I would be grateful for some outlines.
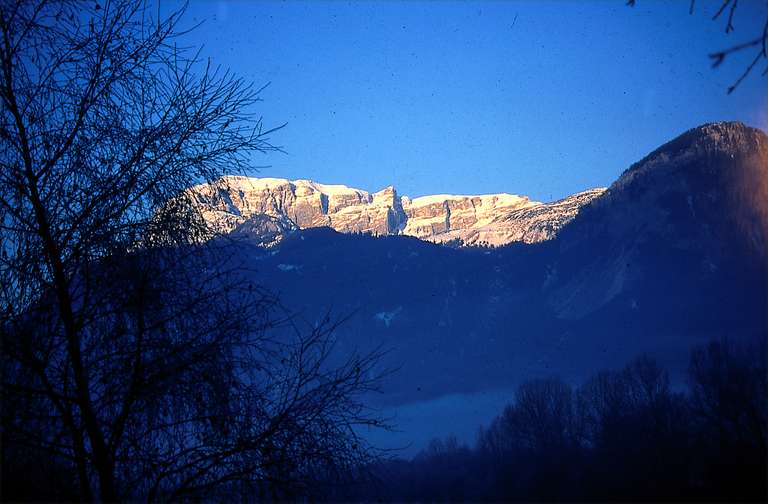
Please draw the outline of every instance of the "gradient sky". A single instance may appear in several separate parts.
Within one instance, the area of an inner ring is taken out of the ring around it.
[[[271,166],[253,175],[310,179],[325,183],[341,183],[375,192],[390,184],[408,196],[442,193],[466,194],[504,192],[528,195],[537,200],[553,200],[590,187],[607,186],[633,162],[685,130],[705,122],[734,119],[768,130],[768,79],[756,72],[729,97],[725,92],[745,66],[745,58],[735,58],[712,71],[706,54],[753,37],[761,31],[767,7],[764,0],[743,1],[738,6],[734,34],[724,35],[725,20],[711,21],[717,1],[698,0],[696,13],[688,15],[688,2],[638,0],[637,8],[626,7],[624,0],[495,2],[320,2],[191,1],[183,25],[205,21],[183,41],[203,46],[202,55],[259,85],[270,81],[258,109],[267,126],[289,123],[271,138],[287,152],[255,157],[254,164]],[[161,4],[164,11],[176,7],[175,0]]]

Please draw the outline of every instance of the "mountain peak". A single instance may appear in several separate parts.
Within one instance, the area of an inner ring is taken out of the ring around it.
[[[704,123],[689,130],[689,131],[697,131],[703,134],[709,135],[710,134],[721,134],[730,131],[742,131],[750,129],[754,129],[749,127],[742,122],[738,121],[715,121],[717,122]]]
[[[729,153],[746,150],[751,147],[754,143],[766,140],[766,134],[759,129],[750,127],[740,122],[715,122],[704,124],[689,130],[659,149],[671,146],[688,144],[693,147],[705,147],[710,151],[717,150]]]
[[[641,160],[630,166],[611,187],[612,190],[625,186],[637,178],[658,170],[674,170],[683,165],[694,171],[711,170],[728,165],[743,166],[746,159],[754,156],[763,157],[768,149],[768,135],[759,129],[750,127],[740,122],[713,122],[698,126],[687,131],[656,149]],[[727,159],[735,160],[735,163],[723,163]]]

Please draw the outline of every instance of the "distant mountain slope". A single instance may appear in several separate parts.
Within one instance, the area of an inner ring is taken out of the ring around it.
[[[353,317],[339,329],[339,348],[367,348],[383,345],[393,349],[385,364],[401,369],[387,384],[385,401],[398,403],[507,386],[530,376],[558,373],[578,377],[595,368],[616,366],[641,352],[652,352],[674,371],[681,372],[686,366],[690,345],[718,337],[745,339],[766,336],[767,274],[764,199],[754,196],[748,188],[764,192],[768,164],[767,135],[737,123],[706,125],[690,131],[631,167],[603,196],[582,207],[582,211],[552,240],[531,244],[517,243],[493,250],[446,248],[404,236],[376,237],[337,233],[327,228],[296,230],[274,249],[246,248],[257,271],[255,279],[280,294],[282,301],[310,323],[323,317],[327,311]]]
[[[196,186],[193,190],[206,218],[220,230],[229,232],[255,216],[260,223],[267,216],[301,229],[327,226],[344,233],[364,233],[376,236],[393,235],[407,235],[434,242],[452,242],[470,245],[479,244],[502,245],[517,241],[531,243],[551,239],[559,229],[573,218],[581,207],[600,195],[605,189],[592,189],[552,203],[539,203],[524,197],[504,193],[473,196],[435,195],[411,199],[400,195],[390,186],[375,194],[341,185],[320,184],[306,180],[291,181],[284,179],[228,176],[213,184]],[[279,241],[280,235],[271,235],[273,240]]]
[[[691,346],[717,338],[745,341],[768,337],[768,258],[766,254],[768,185],[768,135],[737,123],[718,123],[695,128],[662,147],[628,169],[603,195],[580,207],[579,214],[549,240],[532,243],[513,243],[496,249],[444,247],[407,236],[372,236],[337,232],[327,227],[296,229],[280,217],[250,217],[230,236],[247,238],[237,243],[255,281],[272,290],[310,327],[329,313],[350,318],[337,330],[336,349],[341,353],[382,347],[390,350],[380,367],[398,369],[384,383],[383,394],[371,400],[390,411],[404,411],[401,424],[407,427],[409,411],[429,416],[427,405],[440,405],[446,430],[429,434],[475,433],[479,407],[492,407],[490,396],[504,398],[519,381],[556,374],[577,382],[597,369],[616,368],[643,352],[653,355],[671,372],[673,381],[683,380]],[[327,202],[329,208],[345,198],[366,200],[365,193],[345,190]],[[523,212],[530,223],[536,218],[537,207],[525,204],[509,213]],[[276,201],[288,193],[271,191]],[[285,238],[273,247],[275,234]],[[303,207],[294,203],[290,206],[296,213]],[[290,191],[303,192],[300,184]]]

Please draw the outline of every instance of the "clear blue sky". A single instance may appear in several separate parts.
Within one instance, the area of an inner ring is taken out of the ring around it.
[[[267,125],[289,124],[271,138],[288,152],[254,158],[254,164],[272,165],[258,172],[259,176],[307,178],[326,183],[341,183],[373,191],[392,184],[403,194],[511,192],[549,201],[589,187],[609,185],[628,165],[686,129],[710,121],[737,120],[768,129],[768,80],[757,72],[729,97],[725,90],[745,67],[744,59],[735,59],[712,71],[706,54],[754,36],[762,27],[767,6],[764,0],[741,1],[735,21],[736,31],[726,37],[724,20],[711,22],[716,2],[699,0],[695,15],[688,15],[688,1],[638,1],[638,7],[626,8],[624,0],[495,2],[297,2],[191,1],[183,25],[205,22],[183,41],[203,46],[202,55],[259,84],[270,82],[258,107]],[[174,6],[174,0],[162,4],[164,10]]]

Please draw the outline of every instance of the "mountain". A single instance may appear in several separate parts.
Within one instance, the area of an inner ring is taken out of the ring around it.
[[[255,217],[259,226],[265,216],[275,219],[289,228],[329,227],[343,233],[362,233],[376,236],[397,235],[414,236],[427,241],[445,243],[502,245],[518,241],[533,243],[550,239],[577,214],[580,208],[603,193],[602,188],[588,190],[551,203],[535,202],[526,197],[503,193],[471,196],[441,195],[426,196],[412,199],[401,195],[391,186],[374,193],[339,185],[322,184],[306,180],[228,176],[213,183],[196,186],[192,191],[206,218],[219,231],[230,232]],[[276,244],[284,235],[271,234],[269,239]]]
[[[578,213],[549,240],[526,243],[521,240],[496,249],[447,247],[399,234],[378,236],[341,233],[327,227],[296,226],[272,249],[254,245],[250,239],[239,242],[244,260],[255,269],[252,279],[273,291],[310,327],[330,313],[350,317],[336,332],[336,348],[341,354],[381,347],[390,350],[379,369],[398,369],[382,384],[382,392],[372,403],[397,416],[403,443],[422,444],[417,425],[432,425],[431,417],[442,419],[428,435],[456,434],[470,441],[480,421],[498,413],[520,381],[555,374],[577,383],[596,369],[618,368],[641,353],[650,354],[669,370],[674,384],[684,380],[691,346],[724,337],[741,343],[768,337],[768,135],[739,123],[716,123],[693,128],[630,167],[601,195],[578,207]],[[282,185],[282,196],[303,192],[302,184]],[[523,203],[507,213],[534,212],[537,207]],[[292,203],[295,214],[329,216],[335,213],[300,213],[307,207]],[[369,201],[361,190],[358,201]],[[249,237],[247,228],[241,226],[242,236]]]
[[[582,212],[559,236],[560,259],[551,272],[558,278],[552,285],[552,302],[560,316],[576,318],[598,309],[624,292],[653,284],[653,296],[658,303],[659,296],[675,305],[688,304],[702,295],[690,297],[677,292],[678,287],[696,284],[702,289],[726,271],[735,275],[747,265],[761,262],[766,256],[766,239],[768,235],[768,141],[764,132],[736,123],[714,123],[695,128],[659,148],[626,170],[600,198]],[[737,290],[728,292],[708,291],[705,299],[715,300],[725,296],[735,299],[741,295]],[[748,286],[755,281],[739,276]],[[677,278],[684,272],[690,273],[690,278]],[[717,314],[722,308],[712,307]]]

